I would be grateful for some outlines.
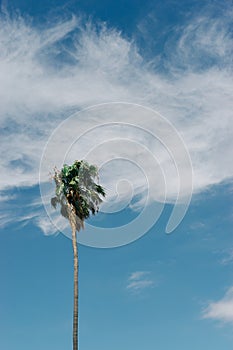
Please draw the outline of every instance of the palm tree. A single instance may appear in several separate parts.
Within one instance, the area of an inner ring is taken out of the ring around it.
[[[98,170],[97,166],[88,164],[85,160],[80,161],[76,160],[71,166],[65,164],[60,171],[55,167],[53,177],[56,187],[56,196],[51,199],[51,204],[55,209],[59,203],[61,215],[68,219],[72,230],[72,239],[74,262],[74,299],[73,322],[73,350],[78,350],[78,262],[78,249],[76,233],[82,229],[84,229],[84,222],[91,214],[95,215],[99,211],[99,206],[102,201],[101,197],[105,197],[105,190],[98,183]]]

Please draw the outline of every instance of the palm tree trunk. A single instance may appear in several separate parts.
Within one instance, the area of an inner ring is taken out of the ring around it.
[[[73,350],[78,350],[78,248],[76,232],[77,232],[77,221],[76,223],[77,218],[72,206],[68,204],[69,212],[69,218],[70,224],[72,231],[72,244],[73,248],[74,268],[74,296],[73,315]]]
[[[78,350],[78,248],[76,234],[76,229],[77,228],[72,225],[72,243],[73,247],[74,267],[74,300],[73,319],[73,350]]]

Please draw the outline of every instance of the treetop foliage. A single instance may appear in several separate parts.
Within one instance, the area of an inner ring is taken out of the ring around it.
[[[91,165],[87,162],[83,160],[77,160],[71,165],[64,164],[61,170],[55,168],[53,178],[56,185],[56,196],[51,199],[51,204],[55,209],[59,203],[61,214],[65,217],[69,219],[69,209],[76,214],[77,218],[83,223],[85,219],[89,218],[90,214],[95,215],[99,210],[99,206],[102,201],[101,197],[105,197],[105,190],[98,182],[99,178],[98,173],[98,167],[94,165]],[[77,227],[78,231],[79,227]]]

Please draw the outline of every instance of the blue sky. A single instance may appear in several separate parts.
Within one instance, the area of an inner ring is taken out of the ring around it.
[[[88,245],[80,245],[80,348],[85,350],[98,349],[204,349],[232,349],[233,305],[232,172],[231,154],[233,137],[232,118],[232,1],[227,1],[220,5],[214,1],[135,1],[41,1],[20,1],[1,2],[0,35],[0,73],[1,77],[0,98],[1,148],[4,156],[0,161],[1,174],[0,189],[0,283],[0,348],[5,350],[20,349],[60,349],[71,348],[72,332],[73,279],[71,242],[57,212],[52,214],[50,223],[41,200],[39,181],[40,171],[42,191],[53,190],[51,182],[45,182],[53,165],[84,156],[100,165],[104,163],[101,171],[102,181],[107,189],[108,199],[99,215],[88,223],[95,229],[106,228],[112,236],[135,219],[139,218],[140,224],[128,233],[134,235],[138,226],[142,231],[141,238],[117,248],[93,248],[94,242],[86,238]],[[190,166],[185,155],[185,149],[190,154],[193,173],[193,192],[188,211],[179,225],[171,234],[164,233],[177,196],[180,208],[190,195]],[[153,225],[146,233],[146,218],[140,220],[146,202]],[[77,114],[85,108],[102,103],[106,104]],[[182,137],[185,147],[177,142],[178,133]],[[165,117],[163,124],[153,109]],[[55,129],[54,138],[46,145],[50,135]],[[47,157],[39,167],[44,150]],[[161,202],[164,207],[157,220]],[[128,123],[117,127],[113,122]],[[98,237],[96,245],[102,246]],[[87,237],[91,228],[87,225]]]

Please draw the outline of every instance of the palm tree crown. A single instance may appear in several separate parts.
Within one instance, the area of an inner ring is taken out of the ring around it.
[[[83,160],[80,161],[76,160],[73,164],[69,166],[65,164],[60,171],[56,168],[54,170],[54,176],[53,176],[56,186],[56,196],[51,199],[51,204],[55,209],[59,203],[61,208],[60,210],[62,215],[63,216],[70,220],[70,211],[76,215],[76,228],[79,232],[84,226],[84,220],[89,218],[90,214],[94,215],[99,211],[99,206],[102,201],[100,196],[105,197],[105,190],[98,183],[98,167],[90,164]]]

